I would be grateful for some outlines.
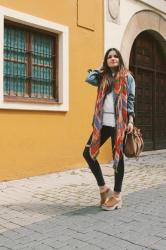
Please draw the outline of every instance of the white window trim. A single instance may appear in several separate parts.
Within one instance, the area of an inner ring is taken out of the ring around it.
[[[68,84],[69,80],[69,69],[68,71],[69,65],[68,60],[69,48],[69,44],[68,46],[69,40],[68,27],[63,25],[40,18],[21,12],[16,11],[11,9],[0,6],[0,109],[11,109],[32,110],[36,110],[59,111],[69,111],[69,88]],[[3,56],[4,42],[4,21],[5,19],[24,24],[29,26],[38,28],[52,32],[58,34],[59,39],[58,52],[59,61],[58,62],[59,65],[58,70],[58,78],[59,100],[59,104],[40,104],[13,102],[4,102],[3,79],[3,62],[4,54]]]

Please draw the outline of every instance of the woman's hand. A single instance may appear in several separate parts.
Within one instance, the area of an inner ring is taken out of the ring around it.
[[[127,134],[128,134],[132,133],[133,129],[133,123],[129,122],[127,128]]]
[[[99,72],[102,73],[103,73],[104,69],[103,70],[103,66],[100,66],[98,69]]]

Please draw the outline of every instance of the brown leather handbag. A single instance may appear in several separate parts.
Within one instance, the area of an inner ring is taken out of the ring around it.
[[[144,146],[144,143],[141,132],[140,133],[140,129],[138,129],[138,128],[134,126],[132,133],[128,134],[126,134],[124,142],[124,153],[126,157],[130,158],[134,157],[138,157],[143,150]]]

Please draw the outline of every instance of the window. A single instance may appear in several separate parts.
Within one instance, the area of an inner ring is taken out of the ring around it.
[[[8,8],[0,6],[0,109],[21,110],[60,111],[64,112],[69,110],[69,28],[67,26],[35,16]]]
[[[4,96],[6,101],[36,102],[47,103],[53,103],[58,102],[57,73],[57,67],[58,69],[57,60],[57,43],[58,39],[57,35],[50,32],[43,31],[9,21],[5,21],[4,30]]]

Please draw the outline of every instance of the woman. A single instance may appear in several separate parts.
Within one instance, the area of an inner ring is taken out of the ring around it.
[[[105,55],[102,67],[100,70],[90,70],[86,82],[98,87],[97,96],[93,121],[93,131],[84,149],[83,155],[96,179],[99,188],[101,200],[100,204],[103,210],[113,210],[122,207],[122,197],[121,193],[124,174],[123,140],[124,141],[125,132],[131,133],[133,129],[134,106],[135,92],[135,82],[133,77],[125,67],[121,54],[116,48],[110,48]],[[99,148],[104,144],[110,136],[112,141],[113,162],[115,181],[113,192],[111,189],[105,182],[103,176],[100,165],[96,159],[99,152]]]

